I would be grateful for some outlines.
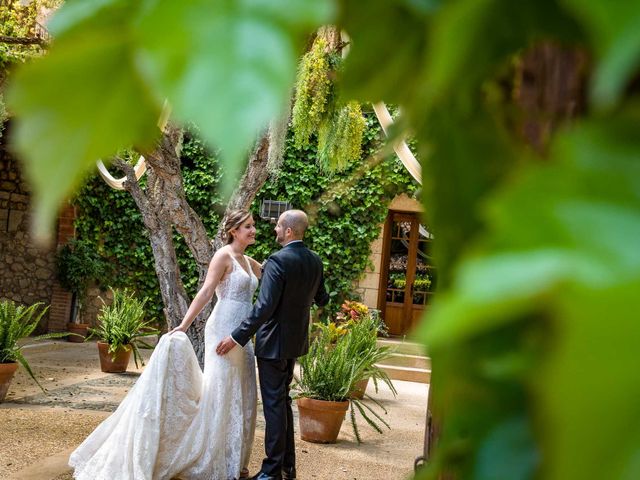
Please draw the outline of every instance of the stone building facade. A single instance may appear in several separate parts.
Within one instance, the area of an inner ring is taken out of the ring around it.
[[[21,173],[19,164],[8,152],[4,136],[0,138],[0,299],[9,299],[28,306],[39,301],[50,306],[50,310],[42,319],[38,332],[66,330],[66,324],[70,315],[71,295],[57,284],[55,273],[55,253],[58,246],[63,244],[74,235],[73,223],[75,216],[72,206],[68,206],[62,210],[58,219],[57,236],[51,244],[43,246],[35,243],[30,233],[30,191]]]
[[[375,309],[383,309],[383,305],[381,305],[381,289],[383,293],[386,287],[381,284],[385,258],[384,250],[385,226],[383,222],[380,226],[379,236],[371,245],[371,253],[370,258],[373,268],[369,268],[364,272],[362,277],[355,286],[355,290],[361,298],[363,303],[369,307]],[[400,194],[388,206],[390,216],[394,212],[404,212],[419,215],[423,210],[421,204],[416,200],[407,196],[406,194]],[[382,312],[383,318],[386,312]]]

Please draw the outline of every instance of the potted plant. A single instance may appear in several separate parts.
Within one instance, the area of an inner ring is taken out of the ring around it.
[[[75,334],[69,336],[68,340],[72,342],[83,342],[87,335],[89,324],[82,322],[82,315],[88,287],[93,282],[100,282],[104,280],[107,268],[106,264],[97,252],[92,244],[86,241],[74,239],[59,249],[56,258],[56,266],[57,276],[62,286],[73,293],[73,306],[72,321],[67,324],[68,331]]]
[[[380,380],[387,384],[395,396],[396,391],[386,372],[377,367],[376,363],[389,355],[389,347],[378,347],[370,338],[376,338],[378,329],[373,327],[375,320],[369,316],[362,321],[354,323],[336,337],[331,328],[321,328],[314,337],[308,353],[300,359],[300,376],[296,383],[301,439],[317,443],[335,443],[347,410],[351,407],[350,417],[354,433],[359,444],[361,440],[356,419],[356,412],[360,414],[370,426],[382,434],[382,430],[378,422],[389,428],[388,424],[374,408],[365,402],[352,396],[352,392],[357,383],[370,375],[376,383]],[[374,399],[369,396],[366,397],[385,413],[384,407]]]
[[[22,352],[23,345],[18,344],[19,340],[30,336],[38,325],[40,320],[49,307],[43,308],[37,315],[37,311],[44,303],[37,303],[27,307],[17,304],[10,300],[0,300],[0,403],[4,400],[12,379],[20,363],[35,382],[45,393],[45,390],[37,380],[31,368]],[[63,337],[69,334],[64,332],[40,335],[31,339],[38,340]]]
[[[154,348],[142,339],[146,337],[158,335],[159,331],[151,326],[153,322],[152,320],[146,321],[144,307],[147,299],[141,301],[137,299],[132,291],[125,289],[111,289],[113,296],[113,302],[108,306],[101,297],[103,306],[98,316],[98,328],[89,328],[90,334],[89,338],[96,336],[100,339],[97,343],[100,358],[101,370],[105,372],[118,373],[126,371],[132,352],[137,368],[139,360],[142,365],[144,364],[138,348]]]
[[[333,344],[339,337],[345,334],[357,324],[358,328],[357,337],[359,342],[353,346],[355,355],[360,356],[376,350],[379,362],[392,355],[392,350],[388,347],[378,347],[377,339],[380,334],[386,336],[386,328],[379,315],[379,311],[370,309],[365,305],[356,301],[345,301],[335,316],[335,320],[326,324],[316,324],[316,328],[325,329],[330,336]],[[370,379],[373,379],[376,392],[378,391],[378,381],[386,373],[375,365],[371,365],[365,372],[363,378],[356,382],[350,394],[352,398],[361,399],[363,398]]]

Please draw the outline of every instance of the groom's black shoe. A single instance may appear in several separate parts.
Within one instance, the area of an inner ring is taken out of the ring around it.
[[[251,479],[248,480],[282,480],[282,476],[272,476],[262,472],[258,472],[255,476],[249,478]]]
[[[295,466],[291,468],[283,468],[282,471],[282,479],[285,480],[295,480],[297,479]]]

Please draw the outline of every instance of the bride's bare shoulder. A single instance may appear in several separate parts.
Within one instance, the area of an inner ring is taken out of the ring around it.
[[[211,261],[211,265],[216,266],[227,266],[231,265],[232,258],[228,246],[223,246],[215,252],[214,256],[213,256]]]

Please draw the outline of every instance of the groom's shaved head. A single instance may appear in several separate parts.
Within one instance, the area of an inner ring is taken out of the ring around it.
[[[302,239],[309,224],[307,214],[301,210],[288,210],[281,214],[280,220],[284,229],[290,228],[296,240],[297,239]]]

